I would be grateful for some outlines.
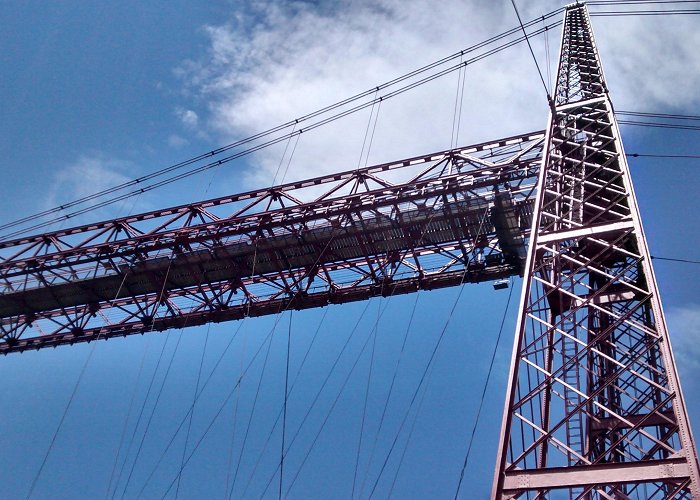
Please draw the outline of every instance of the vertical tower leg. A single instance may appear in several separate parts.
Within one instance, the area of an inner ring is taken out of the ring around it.
[[[578,3],[567,7],[554,96],[528,254],[493,489],[495,498],[600,498],[605,499],[700,498],[700,479],[697,455],[680,387],[657,287],[623,148],[585,6]]]

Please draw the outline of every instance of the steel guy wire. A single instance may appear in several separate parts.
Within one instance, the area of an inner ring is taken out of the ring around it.
[[[194,405],[199,388],[208,341],[210,331],[211,323],[208,323],[206,333],[204,338],[204,342],[200,359],[194,393],[193,394],[193,410],[190,414],[185,440],[183,447],[183,451],[181,459],[181,465],[184,461],[186,452],[188,445],[194,413]],[[182,473],[179,473],[176,491],[176,499],[178,498]]]
[[[259,396],[267,365],[277,323],[276,323],[272,330],[272,334],[269,338],[261,372],[259,381],[258,382],[252,406],[244,434],[244,436],[233,477],[229,498],[231,498],[234,490],[246,446],[250,430],[255,413]]]
[[[83,365],[62,415],[60,419],[38,471],[32,481],[26,498],[29,499],[32,494],[48,460],[50,454],[55,444],[58,435],[62,427],[86,371],[90,361],[94,354],[100,335],[98,334]],[[129,273],[127,270],[122,280],[112,303],[116,301],[127,278]]]
[[[390,400],[393,393],[397,375],[403,359],[403,355],[415,314],[420,294],[416,293],[416,298],[413,304],[406,329],[405,329],[401,347],[395,368],[393,373],[388,392],[381,415],[380,420],[373,444],[372,450],[365,469],[363,481],[361,487],[359,496],[362,497],[365,485],[369,475],[369,470],[374,458],[379,436],[383,427]]]
[[[356,487],[358,467],[362,448],[362,444],[365,426],[368,398],[371,384],[374,362],[375,358],[378,324],[381,317],[381,298],[377,310],[377,318],[371,333],[373,339],[368,371],[367,382],[366,382],[360,430],[354,468],[351,496],[351,500],[353,500]]]
[[[290,310],[289,325],[287,340],[286,363],[285,377],[284,394],[284,409],[280,455],[280,471],[279,492],[278,499],[282,500],[282,492],[284,472],[284,455],[286,431],[287,412],[288,394],[289,370],[291,340],[292,318],[293,311]]]
[[[474,440],[475,435],[482,411],[486,393],[490,380],[496,355],[502,334],[511,301],[513,286],[513,281],[511,278],[510,283],[509,291],[504,311],[502,316],[498,333],[490,361],[476,416],[472,428],[464,461],[462,466],[458,483],[454,498],[456,500],[458,498],[467,465]]]
[[[273,333],[275,328],[281,317],[281,313],[285,312],[291,306],[292,302],[290,299],[286,304],[283,310],[279,311],[276,317],[273,327],[263,341],[244,371],[225,400],[224,405],[239,385],[250,367],[260,353],[266,341]],[[167,452],[170,448],[185,421],[192,410],[192,406],[183,417],[178,427],[166,447],[161,454],[155,466],[150,473],[139,494],[140,495],[146,487],[155,473]],[[195,401],[196,403],[214,374],[225,354],[230,347],[243,322],[241,322],[236,332],[229,342],[214,366]],[[186,465],[211,427],[223,408],[220,408],[211,423],[190,454],[185,462]],[[315,268],[334,240],[333,236],[320,252],[318,257],[310,269]],[[310,270],[307,270],[304,275],[300,279],[308,277]],[[168,490],[172,487],[172,483]]]
[[[282,407],[278,412],[276,419],[259,454],[255,464],[243,491],[242,496],[246,494],[253,478],[269,444],[279,421],[282,417],[283,409]],[[307,349],[300,365],[289,389],[289,396],[293,393],[302,369],[320,331],[326,317],[328,309],[326,308],[316,329],[311,342]]]
[[[463,283],[468,271],[466,261],[465,268],[460,281],[459,287],[459,291],[452,306],[450,313],[447,318],[432,352],[409,404],[408,409],[402,420],[398,430],[394,438],[369,495],[371,499],[376,489],[390,457],[393,451],[410,411],[423,384],[445,334],[463,291]],[[482,228],[487,216],[486,212],[481,221],[480,226],[476,234],[475,241],[480,237]]]

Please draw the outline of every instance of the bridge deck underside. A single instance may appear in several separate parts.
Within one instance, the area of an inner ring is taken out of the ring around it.
[[[225,202],[214,200],[113,221],[0,243],[0,274],[6,289],[0,297],[0,352],[6,353],[183,327],[328,305],[502,278],[521,273],[531,221],[533,191],[541,154],[541,134],[526,135],[310,180],[228,198]],[[305,188],[314,201],[303,203],[298,192]],[[331,184],[325,193],[318,197],[318,186]],[[396,174],[402,169],[405,180]]]

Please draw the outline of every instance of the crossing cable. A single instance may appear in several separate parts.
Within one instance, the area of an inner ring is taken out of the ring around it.
[[[148,419],[145,429],[137,450],[136,455],[124,487],[121,498],[124,498],[134,472],[149,430],[169,374],[182,339],[184,327],[180,329],[177,341],[172,353],[162,380]]]
[[[356,366],[361,358],[372,335],[372,332],[376,330],[379,320],[386,310],[388,306],[388,300],[385,306],[374,325],[355,360],[331,406],[303,459],[296,473],[285,494],[288,495],[299,475],[311,452],[330,417],[340,397]],[[335,360],[321,387],[317,392],[309,408],[304,416],[285,453],[288,453],[299,435],[311,412],[315,406],[327,383],[335,370],[337,365],[355,333],[371,302],[367,301],[367,303],[356,323],[350,335]],[[277,468],[268,480],[264,492],[263,497],[277,473]],[[395,290],[394,289],[387,299],[391,299]],[[248,486],[247,484],[242,496],[245,496]],[[259,461],[264,451],[264,448],[258,460]],[[248,482],[250,483],[252,479],[252,475]]]
[[[193,411],[194,409],[194,404],[199,388],[204,361],[210,332],[211,323],[208,323],[201,355],[198,370],[195,388],[193,396]],[[181,463],[185,461],[185,456],[188,445],[191,429],[194,411],[190,415],[181,459]],[[179,497],[179,492],[182,475],[183,474],[179,472],[178,477],[176,491],[175,495],[176,499]]]
[[[82,367],[68,401],[60,419],[57,427],[53,435],[41,464],[36,474],[33,479],[26,497],[27,500],[31,497],[42,473],[67,415],[74,400],[79,387],[82,381],[88,366],[94,354],[97,343],[96,341],[91,348],[89,353]],[[129,274],[127,269],[113,300],[112,305],[116,301]],[[95,341],[99,340],[100,333],[98,335]],[[163,292],[161,290],[161,298]],[[169,263],[168,272],[170,266]]]
[[[142,355],[133,390],[130,400],[126,418],[125,419],[120,438],[112,469],[105,496],[105,500],[108,500],[116,472],[117,467],[125,439],[129,421],[131,418],[138,389],[139,384],[145,363],[146,356],[149,350],[151,337],[149,335],[147,343]]]
[[[256,407],[269,358],[271,347],[274,338],[274,334],[277,324],[276,322],[272,330],[272,334],[269,338],[261,372],[260,378],[258,382],[251,410],[246,427],[242,443],[235,470],[231,487],[231,495],[234,490],[248,438],[250,430],[255,413]]]
[[[177,436],[190,415],[193,411],[194,407],[203,393],[213,376],[225,355],[240,331],[243,324],[242,320],[213,367],[193,403],[180,421],[180,423],[152,469],[137,496],[140,497],[162,462],[165,456],[172,446]],[[263,340],[244,371],[238,379],[232,390],[229,394],[224,403],[219,409],[214,420],[218,417],[223,408],[237,388],[247,372],[255,361],[261,352],[273,331],[271,330]],[[186,459],[178,472],[178,476],[181,474],[196,449],[201,443],[201,438]],[[205,432],[206,434],[213,424],[213,420]],[[177,474],[171,484],[171,489],[177,478]]]
[[[684,155],[662,154],[651,154],[631,153],[627,153],[626,156],[636,158],[654,158],[677,159],[700,159],[700,155]]]
[[[189,462],[192,457],[205,438],[220,414],[224,407],[228,402],[232,395],[236,387],[239,385],[240,381],[243,377],[244,373],[238,381],[234,387],[229,393],[222,404],[217,411],[202,435],[189,455],[185,463],[185,467]],[[168,494],[174,483],[172,480],[169,486],[161,498],[165,498]],[[268,487],[273,477],[274,478],[277,474],[277,469],[275,469],[275,472],[271,479],[268,483]],[[363,314],[370,302],[368,301]],[[296,436],[296,434],[291,441],[293,442]],[[251,367],[249,363],[248,368]],[[346,343],[345,348],[347,345],[347,341]]]
[[[394,492],[394,488],[403,464],[414,431],[422,408],[425,401],[425,397],[428,392],[428,387],[430,387],[430,381],[435,370],[435,366],[431,366],[422,393],[411,422],[411,426],[408,430],[408,434],[403,449],[399,458],[399,462],[396,466],[396,470],[394,473],[394,477],[391,482],[391,486],[387,495],[387,499],[390,499]]]
[[[365,469],[364,476],[360,491],[359,497],[361,498],[364,491],[365,485],[369,475],[369,470],[376,451],[379,436],[382,430],[389,404],[394,388],[397,376],[405,350],[406,343],[412,326],[420,294],[416,293],[416,297],[412,307],[407,326],[404,332],[404,336],[396,365],[391,380],[387,396],[385,400],[377,431],[375,436],[371,453]]]
[[[531,44],[515,2],[515,0],[511,0],[511,3],[514,9],[519,23],[525,38],[528,47],[536,67],[537,71],[546,94],[548,103],[550,108],[554,109],[554,102],[549,92],[547,84],[546,84],[542,73],[535,55]],[[546,27],[544,29],[545,34],[547,32]]]
[[[650,256],[652,260],[659,260],[677,262],[681,263],[696,264],[700,264],[700,261],[696,260],[683,259],[675,258],[670,258],[654,256]]]
[[[368,137],[371,129],[372,121],[374,113],[375,105],[378,102],[381,106],[381,100],[378,101],[377,98],[379,90],[377,86],[370,110],[370,115],[366,126],[362,144],[360,153],[357,164],[356,170],[358,171],[361,167],[363,162],[363,158]],[[372,135],[374,135],[374,130],[372,130]],[[379,110],[378,108],[377,113],[378,117]],[[367,153],[369,156],[369,147]],[[376,121],[375,126],[376,128]]]
[[[283,409],[279,409],[276,419],[259,454],[255,464],[249,476],[249,478],[241,495],[244,498],[259,466],[271,440],[278,423],[282,416]],[[302,369],[304,367],[305,363],[319,333],[327,315],[328,309],[325,308],[322,317],[317,327],[310,343],[303,357],[300,365],[289,388],[288,396],[291,396],[298,380]]]
[[[480,419],[481,413],[485,399],[486,392],[488,387],[493,369],[495,358],[503,331],[504,326],[511,300],[513,288],[513,281],[511,278],[510,283],[509,292],[493,351],[491,357],[477,412],[472,428],[464,461],[461,470],[457,487],[454,498],[454,500],[457,500],[459,494],[472,447],[476,430]]]
[[[113,500],[117,494],[122,477],[128,461],[130,453],[138,431],[152,388],[166,348],[170,338],[170,336],[166,336],[162,347],[145,396],[139,413],[126,451],[114,487],[111,497]]]
[[[360,431],[355,461],[351,494],[350,500],[353,500],[356,486],[358,469],[365,426],[368,399],[371,383],[376,349],[376,345],[378,325],[381,315],[381,302],[380,300],[377,310],[377,319],[371,331],[372,343],[367,380],[365,388],[364,400],[362,414]]]
[[[387,499],[391,498],[397,480],[412,437],[424,402],[426,398],[432,375],[434,372],[434,366],[429,370],[420,400],[416,408],[412,422],[401,454],[392,481],[389,491],[387,495]]]
[[[141,185],[145,182],[205,159],[209,159],[224,152],[265,138],[282,131],[296,124],[316,118],[370,96],[378,90],[383,90],[439,67],[453,60],[507,38],[522,29],[530,27],[539,22],[541,17],[550,18],[562,12],[565,8],[559,8],[534,20],[528,22],[518,28],[513,28],[425,66],[349,98],[268,130],[152,173],[60,206],[0,225],[0,231],[21,225],[27,222],[62,211],[133,186]],[[284,141],[297,134],[317,128],[376,104],[377,100],[372,99],[322,119],[296,131],[281,135],[218,160],[207,163],[181,173],[89,206],[1,236],[3,242],[22,234],[108,206],[127,198],[153,190],[221,165]],[[379,102],[396,96],[462,68],[460,63],[424,77],[379,97]],[[464,63],[469,64],[479,61],[527,40],[526,34],[475,56]],[[557,20],[546,27],[533,30],[528,36],[537,36],[562,22]]]
[[[286,427],[287,413],[288,393],[289,371],[290,350],[291,342],[292,316],[293,312],[290,310],[288,335],[287,338],[286,364],[284,394],[284,408],[282,430],[282,434],[280,454],[280,471],[279,492],[278,499],[282,500],[282,493],[284,470],[284,453],[285,447]]]
[[[373,335],[374,330],[376,329],[372,328],[364,341],[360,350],[335,397],[319,429],[315,435],[308,450],[305,454],[303,459],[285,493],[287,497],[299,476],[313,449],[318,439],[322,433],[347,384],[352,376]],[[355,333],[362,317],[360,317],[356,323],[351,336]],[[269,479],[264,490],[261,496],[263,498],[270,484]],[[380,314],[380,318],[388,306],[388,301]],[[295,439],[298,435],[302,426],[300,425],[295,435]],[[271,479],[277,474],[276,469]],[[290,449],[292,444],[290,442]]]
[[[618,124],[655,128],[661,128],[672,129],[685,130],[700,131],[700,125],[686,125],[663,123],[651,122],[647,122],[631,120],[618,120]]]
[[[590,13],[591,17],[611,17],[634,16],[651,16],[674,15],[695,15],[700,14],[700,9],[682,9],[676,10],[671,9],[667,10],[638,10],[616,11],[604,11],[592,12]]]
[[[241,382],[244,377],[262,350],[264,345],[273,333],[281,317],[281,313],[286,312],[294,301],[289,300],[281,311],[276,315],[275,323],[248,364],[224,402],[225,405]],[[192,405],[181,420],[177,428],[151,471],[139,493],[139,497],[143,492],[163,460],[192,410],[194,409]],[[230,347],[243,322],[241,321],[238,328],[215,364],[212,370],[202,386],[202,388],[193,405],[198,401],[219,365],[225,354]],[[208,427],[191,452],[182,467],[183,470],[209,431],[223,409],[223,405],[219,409]],[[299,280],[302,280],[308,277],[310,270],[316,268],[321,258],[329,248],[335,237],[334,235],[323,248],[313,265],[305,273]],[[174,479],[168,490],[168,493],[175,481]]]
[[[224,491],[224,498],[228,498],[228,494],[231,481],[231,475],[233,467],[233,459],[236,439],[237,435],[238,413],[241,398],[242,388],[242,383],[238,385],[237,390],[236,400],[234,404],[233,413],[231,421],[231,436],[230,440],[227,465],[226,466],[226,481]],[[244,365],[244,359],[247,351],[248,339],[249,336],[245,336],[240,355],[240,363],[238,373],[243,373]],[[184,469],[185,454],[183,453],[182,461],[180,467]]]
[[[228,457],[226,468],[226,480],[223,499],[229,498],[229,490],[232,490],[231,483],[233,468],[234,453],[236,441],[238,434],[237,430],[239,418],[239,410],[241,395],[243,388],[241,382],[236,389],[237,393],[235,402],[233,406],[233,413],[231,421],[231,434],[229,446]],[[240,358],[240,364],[238,373],[243,374],[244,359],[247,350],[248,336],[244,337],[244,343]],[[181,464],[181,468],[184,468],[184,461],[185,457],[183,455],[183,460]]]
[[[551,68],[550,48],[548,30],[546,29],[544,34],[546,62],[547,77],[547,81],[548,85],[547,87],[549,92],[551,92],[552,83]],[[542,21],[543,26],[545,20],[543,16]]]
[[[277,168],[275,173],[273,177],[271,185],[274,186],[276,185],[276,180],[280,170],[284,162],[285,157],[293,137],[293,133],[295,132],[297,123],[295,122],[290,135],[286,143]],[[283,178],[280,184],[284,182]],[[298,140],[299,135],[296,139]],[[286,169],[285,172],[286,175]]]
[[[696,3],[700,3],[700,0],[590,0],[586,2],[589,5],[613,5],[620,4],[625,5],[648,4],[677,4]]]
[[[663,113],[642,112],[636,111],[625,111],[619,110],[615,111],[615,115],[619,115],[636,117],[655,118],[662,118],[679,120],[683,120],[700,121],[700,115],[671,114]]]
[[[413,407],[419,391],[426,379],[427,374],[432,365],[439,347],[440,346],[458,303],[464,289],[463,284],[468,271],[466,263],[465,268],[459,283],[459,290],[446,321],[443,327],[420,378],[409,404],[408,409],[402,420],[398,430],[394,438],[369,495],[371,499],[376,489],[405,424],[411,409]],[[485,221],[489,212],[485,212],[475,237],[473,241],[478,241]]]
[[[454,149],[458,143],[459,127],[457,124],[459,119],[460,123],[461,121],[462,106],[464,91],[464,81],[466,77],[466,64],[458,72],[457,90],[455,96],[450,144],[450,149]],[[460,63],[462,63],[462,59],[460,56]],[[455,129],[457,130],[455,134]]]
[[[156,465],[147,478],[145,484],[137,496],[140,496],[157,469],[165,455],[170,448],[185,423],[193,412],[196,404],[211,380],[214,374],[220,365],[224,357],[237,337],[245,321],[245,317],[242,321],[241,319],[236,329],[205,380],[199,392],[194,399],[188,410],[182,418],[176,430],[165,449],[161,454]],[[267,339],[264,339],[255,355],[253,361],[248,365],[248,369],[261,351]]]
[[[441,331],[437,341],[432,351],[428,361],[422,373],[417,386],[410,401],[407,413],[406,413],[392,442],[392,444],[386,456],[379,473],[373,485],[369,498],[373,496],[377,486],[400,435],[409,413],[415,401],[419,391],[426,379],[426,375],[431,367],[436,355],[438,349],[441,344],[448,326],[464,289],[463,284],[464,277],[466,277],[467,272],[465,268],[459,287],[459,291],[451,309],[447,319]]]
[[[373,143],[373,140],[375,136],[378,119],[382,104],[384,100],[380,98],[378,103],[376,112],[369,143],[367,149],[367,151],[364,162],[365,166],[369,165],[369,157]]]

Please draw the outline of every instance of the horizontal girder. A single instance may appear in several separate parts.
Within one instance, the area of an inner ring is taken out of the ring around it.
[[[533,133],[231,196],[23,238],[0,243],[0,277],[5,288],[0,298],[0,352],[6,353],[220,321],[277,313],[291,307],[300,309],[365,299],[377,295],[389,295],[502,278],[521,272],[526,249],[524,236],[531,224],[533,190],[541,156],[542,133]]]

